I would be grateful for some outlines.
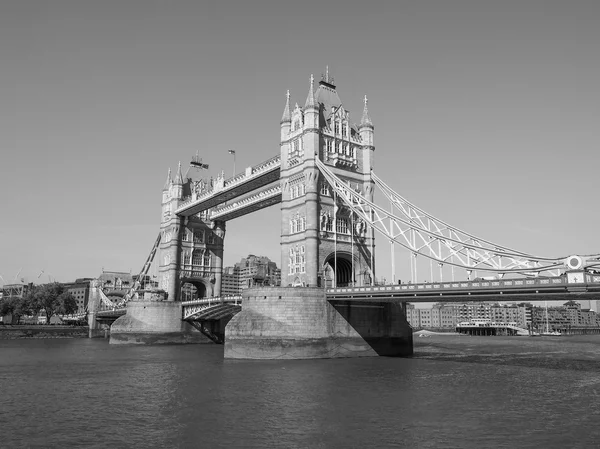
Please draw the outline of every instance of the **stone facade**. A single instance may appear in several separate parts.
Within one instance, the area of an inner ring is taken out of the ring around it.
[[[360,125],[351,125],[349,112],[342,104],[332,79],[327,72],[315,91],[312,76],[308,95],[303,109],[297,105],[291,110],[289,92],[280,125],[282,209],[281,234],[281,286],[317,286],[327,282],[331,285],[368,285],[374,277],[374,230],[367,231],[367,226],[337,199],[335,194],[320,174],[315,162],[316,157],[331,167],[334,173],[371,200],[374,186],[370,176],[374,154],[374,129],[368,112],[366,100]]]

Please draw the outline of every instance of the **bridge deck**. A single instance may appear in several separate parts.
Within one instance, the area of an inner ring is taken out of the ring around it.
[[[536,278],[478,281],[391,285],[362,287],[332,288],[326,290],[326,295],[329,300],[360,300],[395,301],[400,300],[408,302],[435,302],[516,301],[520,302],[552,300],[572,300],[582,297],[589,299],[600,299],[600,275],[587,274],[579,278],[583,282],[572,282],[566,275],[554,278]]]

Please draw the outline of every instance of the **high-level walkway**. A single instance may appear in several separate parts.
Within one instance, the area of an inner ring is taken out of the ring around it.
[[[281,192],[279,184],[281,165],[281,159],[279,155],[257,165],[247,168],[245,172],[216,184],[213,189],[198,196],[193,195],[191,199],[184,203],[175,211],[176,215],[186,217],[199,213],[212,208],[211,219],[229,220],[253,211],[281,202]],[[218,206],[235,199],[239,201],[218,208]],[[243,197],[249,194],[254,194],[247,198]]]

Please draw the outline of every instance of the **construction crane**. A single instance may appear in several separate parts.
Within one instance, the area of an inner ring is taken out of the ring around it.
[[[124,302],[126,302],[133,298],[136,292],[139,290],[149,271],[159,246],[161,239],[161,234],[159,233],[157,238],[145,262],[132,287],[124,297]]]
[[[208,169],[209,165],[202,162],[202,158],[200,157],[198,151],[194,157],[193,157],[191,163],[190,161],[190,166],[199,169]]]

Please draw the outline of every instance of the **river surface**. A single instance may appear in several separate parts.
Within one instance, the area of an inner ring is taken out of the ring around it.
[[[380,358],[280,361],[241,361],[223,360],[223,346],[205,345],[138,347],[110,346],[104,339],[0,340],[0,448],[467,448],[600,448],[600,336],[578,337],[475,337],[448,335],[415,338],[415,358]]]

